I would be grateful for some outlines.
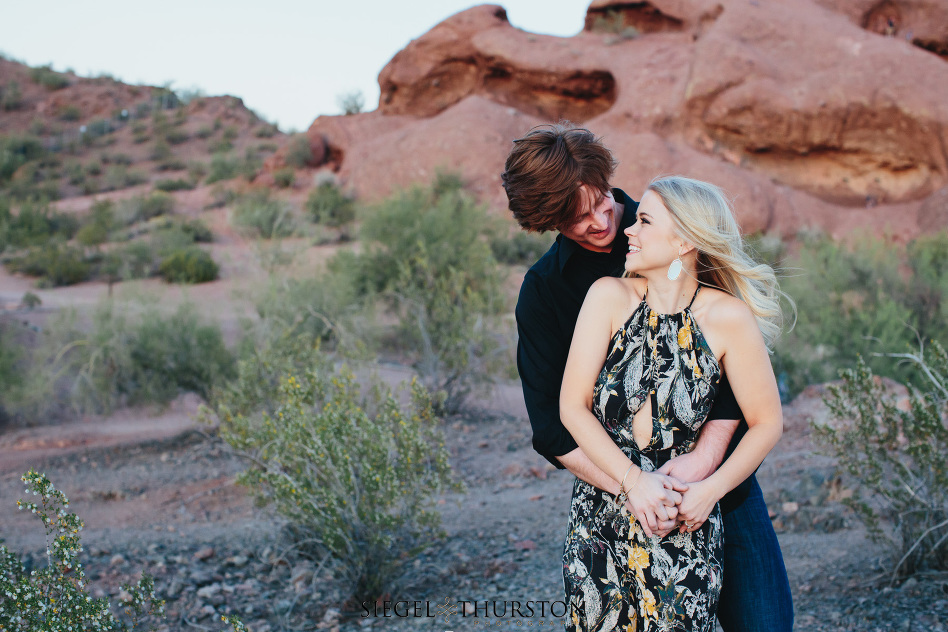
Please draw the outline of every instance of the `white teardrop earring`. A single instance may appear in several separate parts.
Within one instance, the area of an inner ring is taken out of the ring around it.
[[[674,281],[678,279],[680,275],[683,268],[683,264],[680,258],[680,254],[676,259],[672,261],[668,269],[667,274],[667,278],[672,281]]]

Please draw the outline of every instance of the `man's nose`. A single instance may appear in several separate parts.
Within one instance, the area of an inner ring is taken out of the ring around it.
[[[593,224],[596,230],[599,231],[605,230],[608,226],[608,214],[607,209],[602,208],[596,210],[593,214]]]

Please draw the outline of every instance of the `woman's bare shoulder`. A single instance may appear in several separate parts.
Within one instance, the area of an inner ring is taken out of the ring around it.
[[[701,291],[701,306],[702,319],[709,325],[715,328],[723,328],[742,327],[750,323],[756,323],[753,314],[749,306],[742,300],[722,290],[705,286]]]
[[[598,312],[610,316],[613,321],[624,321],[628,316],[631,308],[640,301],[644,290],[644,280],[640,279],[609,277],[603,277],[593,283],[587,294],[584,305],[589,305]]]
[[[640,279],[609,277],[602,277],[593,283],[587,294],[587,300],[593,295],[600,299],[611,299],[621,301],[624,299],[641,298],[641,292],[644,291],[644,280]]]

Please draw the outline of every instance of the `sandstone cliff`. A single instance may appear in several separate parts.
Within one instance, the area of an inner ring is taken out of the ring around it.
[[[483,4],[449,18],[399,52],[380,73],[381,97],[377,111],[360,115],[318,118],[307,132],[317,156],[359,195],[372,200],[413,181],[426,180],[440,166],[462,171],[474,191],[499,210],[507,205],[498,179],[511,140],[537,124],[563,118],[580,122],[602,136],[621,162],[614,181],[637,197],[649,179],[659,174],[678,173],[714,181],[732,193],[745,231],[776,231],[787,235],[815,227],[839,234],[868,226],[904,238],[948,225],[945,188],[948,183],[948,7],[942,2],[915,0],[654,0],[647,2],[596,0],[590,7],[583,32],[569,39],[533,34],[511,27],[501,6]]]

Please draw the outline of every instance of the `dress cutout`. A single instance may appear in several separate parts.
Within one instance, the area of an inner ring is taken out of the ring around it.
[[[566,629],[571,632],[680,632],[713,631],[715,614],[723,577],[722,568],[723,522],[717,505],[699,530],[680,534],[676,528],[664,538],[646,537],[636,519],[608,493],[577,479],[574,485],[563,562],[564,582],[568,607]],[[683,312],[665,315],[654,312],[644,298],[624,325],[612,338],[607,356],[594,388],[593,412],[622,451],[645,472],[654,471],[675,456],[691,451],[718,391],[721,369],[690,312],[697,292]],[[632,419],[649,397],[652,405],[652,434],[647,446],[640,449],[633,438]]]

